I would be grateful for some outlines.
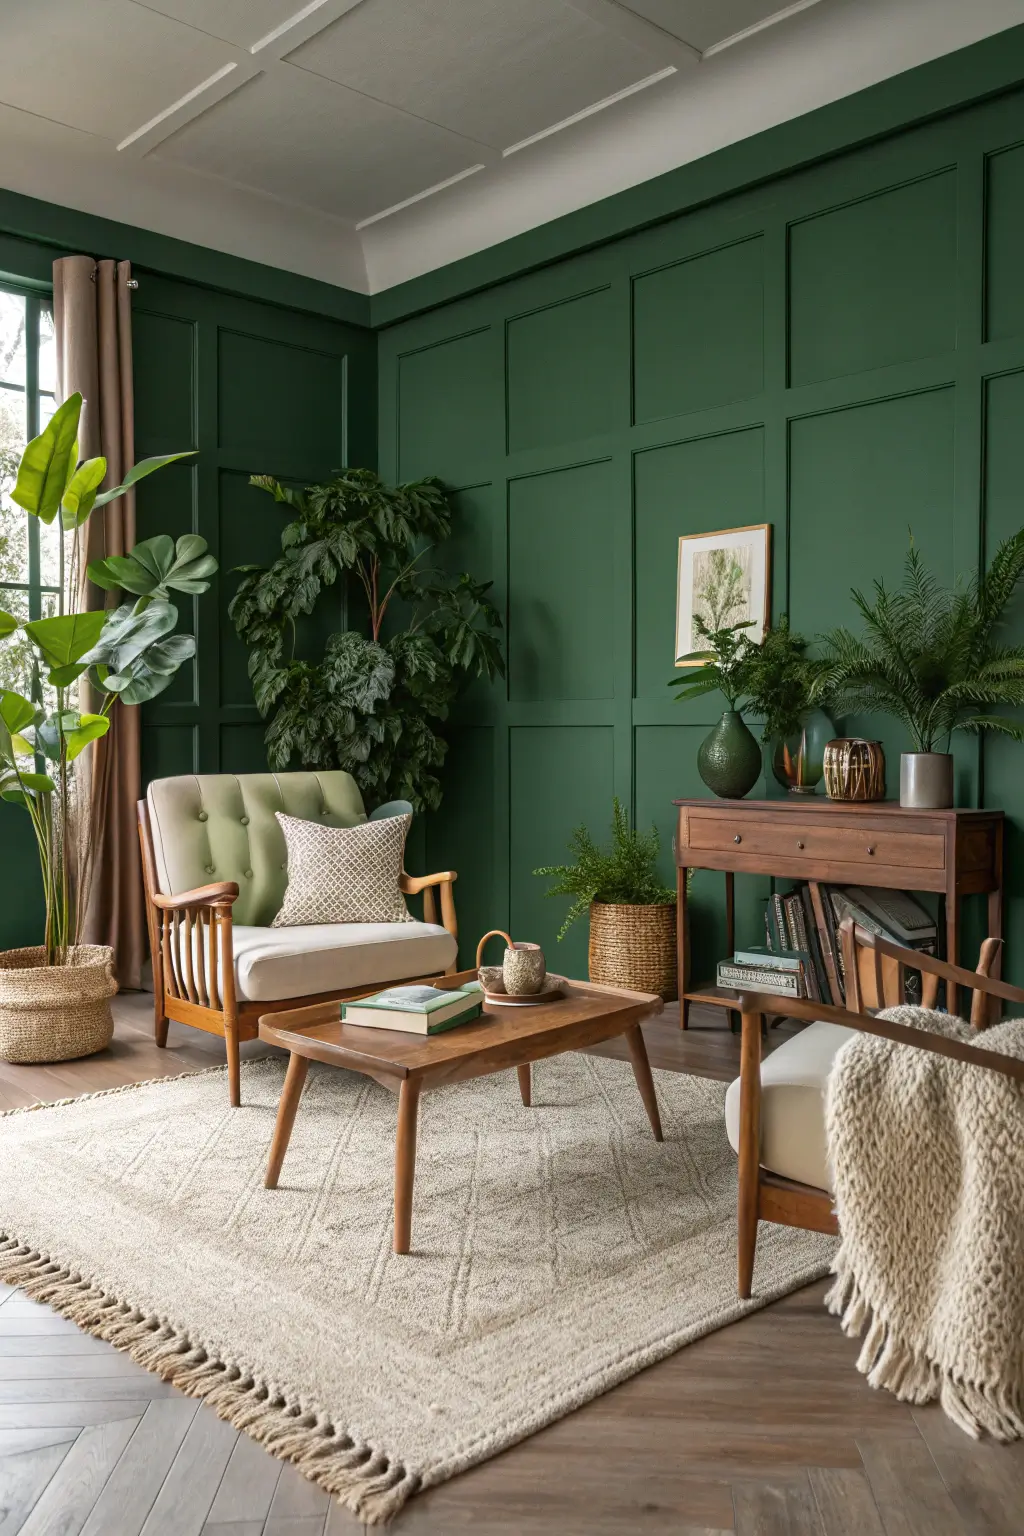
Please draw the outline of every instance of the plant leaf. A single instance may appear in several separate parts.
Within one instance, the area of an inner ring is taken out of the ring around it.
[[[96,500],[96,493],[107,471],[107,461],[102,456],[85,461],[74,471],[64,491],[62,499],[62,523],[65,530],[70,530],[82,525],[90,515]]]
[[[100,493],[95,500],[95,506],[104,506],[123,494],[144,478],[168,464],[193,456],[198,450],[186,450],[165,455],[155,456],[140,461],[126,474],[122,483],[116,487]]]
[[[73,458],[76,453],[77,433],[83,398],[77,391],[58,407],[42,432],[28,444],[21,458],[16,483],[10,497],[26,511],[48,524],[54,520],[74,466]]]
[[[26,632],[50,668],[62,668],[83,658],[97,642],[107,617],[103,609],[80,614],[67,614],[29,622],[24,627]]]
[[[21,621],[14,616],[0,609],[0,639],[4,638],[17,630],[20,626]]]

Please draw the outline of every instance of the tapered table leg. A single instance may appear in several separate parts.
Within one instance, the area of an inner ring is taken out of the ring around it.
[[[530,1107],[532,1099],[531,1065],[527,1063],[517,1067],[517,1073],[522,1102],[525,1107]]]
[[[742,1016],[740,1117],[738,1164],[738,1292],[743,1300],[751,1297],[758,1227],[760,1168],[760,1080],[762,1016],[745,1012]]]
[[[626,1041],[637,1085],[647,1113],[655,1138],[659,1142],[663,1140],[663,1135],[655,1089],[642,1031],[639,1025],[635,1025],[626,1031]]]
[[[393,1251],[398,1254],[407,1254],[410,1249],[412,1204],[415,1164],[418,1108],[420,1093],[420,1080],[405,1078],[400,1084],[395,1159],[394,1224]]]
[[[290,1056],[284,1085],[280,1101],[265,1179],[265,1187],[272,1189],[277,1188],[280,1172],[288,1147],[295,1118],[309,1065],[308,1059],[293,1052]]]

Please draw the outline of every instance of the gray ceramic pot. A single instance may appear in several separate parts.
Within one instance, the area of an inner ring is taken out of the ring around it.
[[[951,754],[939,753],[904,753],[901,758],[900,775],[900,804],[902,808],[925,809],[944,809],[952,806],[954,799],[954,760]]]

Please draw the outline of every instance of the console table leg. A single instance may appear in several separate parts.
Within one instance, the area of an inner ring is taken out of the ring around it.
[[[517,1073],[522,1102],[525,1107],[530,1107],[532,1100],[531,1063],[526,1063],[517,1067]]]
[[[635,1025],[626,1031],[626,1041],[637,1085],[649,1119],[656,1141],[663,1141],[663,1135],[655,1088],[642,1032],[639,1025]]]
[[[678,992],[680,1003],[680,1022],[682,1030],[688,1028],[689,1003],[686,997],[690,982],[689,956],[687,940],[687,868],[677,866],[677,970]]]
[[[410,1248],[412,1203],[415,1167],[417,1124],[420,1083],[418,1079],[405,1078],[400,1084],[395,1158],[394,1223],[393,1249],[396,1254],[408,1254]]]

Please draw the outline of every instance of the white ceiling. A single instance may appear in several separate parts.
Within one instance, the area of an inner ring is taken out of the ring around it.
[[[0,0],[0,178],[11,188],[372,292],[469,253],[905,68],[1024,19],[1024,0],[799,0],[586,0],[311,0],[62,0]]]

